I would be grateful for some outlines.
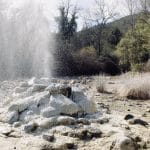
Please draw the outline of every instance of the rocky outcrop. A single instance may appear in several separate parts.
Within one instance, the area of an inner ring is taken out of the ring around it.
[[[70,116],[77,116],[75,117],[81,116],[87,114],[91,114],[96,112],[96,108],[94,102],[90,100],[89,99],[82,90],[81,90],[77,88],[73,88],[65,84],[53,83],[48,83],[51,81],[46,78],[39,79],[33,78],[30,81],[26,82],[20,84],[20,87],[18,87],[14,90],[15,94],[20,94],[19,98],[18,95],[13,95],[15,101],[12,101],[9,106],[8,109],[6,122],[12,124],[16,122],[21,122],[27,124],[34,120],[36,120],[39,118],[50,118],[50,120],[46,123],[38,126],[43,126],[50,127],[54,125],[71,125],[76,123],[76,120]],[[83,120],[79,119],[78,124],[80,122],[84,124],[89,124],[89,122],[82,119]]]

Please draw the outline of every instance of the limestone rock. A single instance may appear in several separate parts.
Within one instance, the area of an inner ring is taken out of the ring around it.
[[[56,116],[60,114],[60,110],[50,106],[42,110],[41,111],[41,115],[44,117],[49,118],[53,116]]]
[[[87,99],[89,98],[84,94],[84,92],[77,88],[73,88],[72,96],[72,100],[76,103],[82,108],[84,112],[89,114],[94,113],[97,111],[95,103],[91,100]]]
[[[16,111],[21,112],[28,108],[28,107],[34,103],[34,101],[33,97],[28,97],[24,99],[20,99],[16,101],[11,103],[10,107],[7,109],[10,111]]]
[[[77,114],[80,110],[80,109],[77,104],[72,101],[68,98],[63,95],[51,95],[50,100],[49,106],[50,104],[50,106],[55,108],[55,109],[60,111],[61,114],[70,115]]]
[[[13,124],[13,123],[18,121],[19,117],[19,115],[17,111],[11,111],[13,112],[9,112],[7,116],[7,121],[9,124]]]
[[[46,88],[47,92],[48,90],[51,95],[57,94],[61,94],[69,98],[71,95],[72,91],[71,87],[68,86],[64,84],[53,84],[55,83],[51,84]]]

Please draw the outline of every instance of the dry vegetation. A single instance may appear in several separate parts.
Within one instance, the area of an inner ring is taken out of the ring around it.
[[[132,99],[145,100],[150,99],[150,78],[149,74],[135,74],[137,75],[127,76],[126,75],[127,79],[125,78],[124,79],[122,86],[119,88],[118,92],[120,96],[130,98],[128,99]],[[125,75],[123,76],[125,77]]]
[[[96,76],[95,79],[95,85],[98,93],[105,93],[106,91],[106,77],[103,75],[99,75],[101,76]]]

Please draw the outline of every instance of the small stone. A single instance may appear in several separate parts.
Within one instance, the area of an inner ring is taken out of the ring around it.
[[[102,124],[108,123],[109,121],[109,119],[107,118],[102,118],[100,119],[99,120],[98,118],[97,123]]]
[[[71,150],[75,148],[75,144],[73,143],[66,143],[66,145],[67,149],[71,149]]]
[[[54,126],[57,125],[57,118],[55,117],[50,117],[52,118],[41,120],[38,124],[38,126],[43,129],[49,129],[49,128]]]
[[[13,125],[13,127],[17,128],[15,127],[20,127],[21,126],[21,122],[15,122]]]
[[[125,126],[126,131],[127,130],[130,130],[130,127],[129,126]]]
[[[98,138],[102,136],[102,132],[98,129],[92,128],[89,128],[85,129],[80,129],[70,132],[67,134],[65,135],[67,135],[74,138],[79,138],[81,140],[91,140],[93,138]]]
[[[120,149],[118,150],[137,150],[138,149],[137,146],[136,142],[132,139],[128,137],[120,137],[118,143],[117,142],[118,146],[117,144],[118,147],[116,147]]]
[[[142,117],[147,117],[147,115],[148,114],[144,113],[143,112]]]
[[[83,118],[79,118],[77,121],[77,123],[79,123],[80,125],[80,123],[85,125],[89,125],[90,123],[87,119]]]
[[[65,116],[61,116],[57,118],[57,124],[60,125],[74,125],[76,122],[76,120],[72,117]]]
[[[53,134],[44,134],[42,137],[43,139],[49,142],[53,142],[55,138]]]
[[[125,120],[133,119],[135,117],[131,114],[127,114],[124,119]]]
[[[137,136],[134,138],[136,142],[141,142],[142,141],[141,137]]]
[[[35,131],[37,128],[38,127],[36,123],[30,123],[24,126],[24,130],[26,133],[30,133]]]
[[[134,124],[132,125],[138,124],[143,126],[147,126],[149,124],[147,122],[140,119],[131,119],[133,120],[129,120],[129,124]]]
[[[147,109],[146,112],[150,113],[150,109]]]
[[[4,128],[6,127],[2,128],[0,128],[0,133],[6,136],[9,136],[11,133],[12,132],[14,131],[10,128],[8,127]]]
[[[93,139],[94,136],[96,138],[101,137],[102,133],[101,130],[93,128],[89,128],[88,131],[88,133],[90,133]]]

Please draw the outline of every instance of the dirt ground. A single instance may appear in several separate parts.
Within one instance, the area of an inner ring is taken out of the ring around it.
[[[139,143],[140,147],[136,149],[145,149],[150,150],[150,126],[146,126],[129,124],[124,118],[127,114],[131,114],[137,118],[141,119],[145,121],[150,124],[150,100],[132,100],[122,97],[118,95],[117,91],[121,84],[123,84],[124,79],[121,77],[105,77],[103,78],[105,85],[106,92],[102,93],[98,93],[96,89],[97,83],[98,82],[96,77],[80,77],[78,78],[72,78],[58,79],[57,78],[58,82],[64,83],[65,82],[70,84],[73,86],[78,86],[82,88],[86,91],[88,95],[91,95],[93,102],[94,100],[99,111],[103,112],[103,118],[108,118],[110,122],[102,124],[98,124],[93,122],[91,125],[92,127],[100,129],[104,133],[103,137],[99,138],[94,138],[89,141],[84,141],[70,138],[58,135],[56,135],[60,141],[59,143],[63,143],[63,141],[67,141],[71,140],[77,145],[76,149],[83,150],[117,150],[117,148],[113,147],[113,143],[117,141],[121,136],[125,135],[137,138],[136,137],[140,138]],[[0,121],[0,150],[11,150],[15,149],[20,150],[44,150],[44,148],[42,148],[43,144],[49,144],[43,140],[39,135],[29,134],[29,135],[24,133],[19,129],[15,129],[11,126]],[[20,81],[4,81],[6,82],[1,82],[0,87],[0,113],[4,110],[3,105],[9,105],[11,99],[11,95],[14,88],[18,85]],[[15,131],[8,136],[7,137],[4,133],[6,129],[6,134],[10,129]],[[63,146],[59,146],[58,150],[64,150]],[[45,148],[46,150],[51,148]],[[128,150],[130,149],[125,149]]]

